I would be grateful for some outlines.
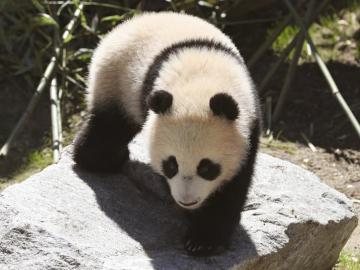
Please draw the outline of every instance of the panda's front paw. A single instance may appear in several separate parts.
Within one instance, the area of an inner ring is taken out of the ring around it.
[[[210,256],[222,253],[225,249],[225,245],[224,245],[210,241],[203,241],[199,239],[193,238],[188,238],[188,236],[185,240],[184,247],[188,254],[192,256]]]

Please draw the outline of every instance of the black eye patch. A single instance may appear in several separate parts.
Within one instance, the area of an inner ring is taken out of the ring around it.
[[[205,179],[210,181],[215,179],[220,174],[221,170],[221,166],[218,164],[213,162],[209,159],[202,159],[197,167],[197,174],[201,177]]]
[[[170,179],[171,178],[175,176],[178,172],[178,164],[175,157],[173,156],[169,156],[167,159],[162,161],[162,169],[166,177]]]

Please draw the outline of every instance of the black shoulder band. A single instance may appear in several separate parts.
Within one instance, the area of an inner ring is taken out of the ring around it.
[[[225,53],[237,59],[241,65],[243,64],[243,60],[239,54],[231,48],[219,42],[213,40],[201,39],[191,39],[172,44],[172,45],[164,49],[157,55],[146,73],[142,88],[142,105],[144,116],[146,116],[148,109],[146,105],[146,98],[153,88],[155,81],[159,75],[160,70],[164,62],[168,60],[171,55],[175,54],[184,49],[190,48],[205,48],[211,50],[220,51]]]

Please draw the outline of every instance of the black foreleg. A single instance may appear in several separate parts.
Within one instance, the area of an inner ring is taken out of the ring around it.
[[[74,152],[73,157],[75,162],[81,167],[89,171],[96,172],[115,172],[119,171],[121,166],[129,157],[128,144],[140,129],[139,125],[135,124],[129,119],[121,108],[116,104],[104,106],[100,108],[94,108],[90,113],[89,117],[83,125],[74,142]]]
[[[228,244],[231,236],[238,225],[240,220],[240,213],[246,198],[246,186],[244,190],[240,190],[238,186],[229,183],[224,189],[213,195],[201,209],[189,212],[188,213],[189,222],[190,222],[188,231],[185,240],[185,248],[190,255],[201,256],[206,256],[218,253],[224,250]]]

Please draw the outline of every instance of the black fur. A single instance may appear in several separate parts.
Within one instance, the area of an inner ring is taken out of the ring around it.
[[[184,243],[186,249],[190,255],[201,256],[206,256],[215,254],[221,252],[229,243],[230,238],[236,228],[239,224],[241,213],[246,200],[248,191],[253,174],[256,155],[258,147],[260,131],[260,125],[257,119],[253,124],[250,140],[250,147],[246,161],[232,180],[225,184],[222,188],[212,195],[202,207],[196,210],[185,210],[189,220],[190,224]]]
[[[74,143],[74,161],[83,168],[95,172],[115,172],[119,170],[122,163],[129,158],[129,154],[127,145],[131,140],[140,130],[141,126],[135,123],[127,116],[125,111],[112,101],[109,101],[105,104],[97,104],[90,113],[89,119],[85,122]],[[186,48],[206,48],[212,50],[220,50],[234,57],[243,65],[243,60],[238,54],[231,49],[220,43],[212,40],[200,39],[188,40],[176,43],[163,50],[154,60],[147,72],[143,85],[141,103],[142,110],[145,118],[149,108],[147,102],[147,97],[152,90],[155,81],[159,74],[160,69],[163,63],[172,55]],[[163,100],[158,105],[156,99],[149,102],[154,109],[154,111],[165,112],[170,103],[172,103],[172,99],[165,95],[161,94]]]
[[[158,114],[163,114],[169,111],[171,107],[173,100],[173,98],[171,94],[163,90],[159,90],[159,91],[152,92],[147,98],[147,104],[148,108]]]
[[[231,235],[239,223],[241,211],[245,202],[253,173],[255,157],[257,152],[260,129],[259,121],[256,121],[252,129],[250,141],[250,147],[246,161],[235,176],[219,190],[214,193],[200,209],[190,211],[186,211],[190,224],[185,241],[185,248],[192,255],[212,255],[228,244]],[[74,161],[81,167],[92,172],[116,172],[121,169],[121,165],[129,158],[128,144],[140,130],[141,126],[135,123],[115,101],[110,100],[106,103],[95,106],[77,137],[74,143]],[[149,108],[153,107],[160,112],[164,112],[164,108],[168,108],[169,100],[165,101],[165,107],[161,102],[152,106],[152,101],[147,104],[146,99],[153,89],[154,83],[164,62],[173,54],[187,48],[203,48],[222,51],[237,59],[243,65],[241,57],[236,52],[222,44],[211,40],[200,40],[189,40],[177,43],[165,49],[157,56],[147,72],[143,86],[141,105],[145,118]],[[222,114],[231,119],[236,117],[234,111],[228,111],[221,106],[227,105],[227,100],[223,105],[221,101],[219,106],[215,101],[214,110],[215,114]]]
[[[204,48],[209,50],[220,51],[224,52],[238,60],[240,64],[244,64],[242,59],[239,54],[232,49],[221,43],[213,40],[201,39],[190,39],[192,40],[187,40],[176,43],[166,48],[156,56],[153,62],[146,73],[143,85],[142,94],[143,111],[144,117],[146,117],[148,110],[147,102],[146,101],[147,97],[153,89],[155,80],[158,78],[160,70],[163,64],[168,60],[171,55],[176,54],[185,49],[190,48]]]
[[[73,158],[77,165],[78,165],[82,168],[92,172],[106,172],[111,173],[119,171],[121,166],[129,157],[128,144],[135,135],[139,132],[141,127],[129,119],[124,111],[115,103],[108,103],[97,106],[91,111],[87,120],[83,125],[74,142],[74,151]]]
[[[213,162],[209,159],[202,159],[199,163],[197,167],[197,174],[205,180],[209,180],[210,181],[215,180],[217,176],[221,173],[221,166],[218,164]]]
[[[174,177],[178,172],[178,164],[176,159],[174,156],[170,156],[165,160],[162,161],[162,169],[165,176],[170,179]]]
[[[239,109],[237,104],[235,100],[229,95],[225,93],[221,93],[214,95],[210,100],[209,105],[215,116],[223,116],[232,121],[237,119],[239,114]]]

